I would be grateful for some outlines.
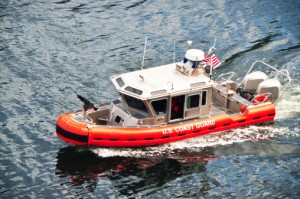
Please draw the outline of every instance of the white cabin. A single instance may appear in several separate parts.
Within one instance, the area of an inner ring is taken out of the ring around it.
[[[185,65],[184,60],[183,62],[175,63],[122,74],[111,77],[111,80],[118,91],[121,97],[119,101],[115,101],[114,103],[117,108],[111,111],[112,115],[109,123],[116,122],[126,126],[135,125],[153,125],[170,123],[197,118],[208,115],[211,107],[213,80],[212,82],[205,74],[204,70],[200,70],[193,74],[191,73],[196,69]],[[125,112],[121,113],[119,109],[121,109]],[[183,68],[187,72],[183,72]]]

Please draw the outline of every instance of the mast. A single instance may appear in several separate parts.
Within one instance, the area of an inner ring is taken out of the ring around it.
[[[147,37],[146,35],[145,42],[143,55],[142,62],[141,70],[143,70],[144,65],[144,61],[146,50],[147,41]]]
[[[175,42],[174,40],[173,53],[173,63],[175,63],[175,55],[176,57],[175,52]]]

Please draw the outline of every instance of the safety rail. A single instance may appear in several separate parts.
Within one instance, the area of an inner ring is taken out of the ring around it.
[[[260,61],[258,60],[253,63],[248,71],[239,85],[243,85],[245,78],[250,72],[254,71],[255,66],[256,67],[258,68],[260,66],[269,67],[267,68],[271,69],[277,73],[274,75],[278,80],[282,82],[285,81],[284,79],[280,79],[279,76],[279,75],[283,75],[287,80],[286,80],[285,85],[281,85],[285,87],[284,88],[281,93],[280,93],[278,98],[273,104],[275,105],[280,101],[288,87],[290,86],[291,82],[291,76],[290,78],[288,70],[286,70],[286,73],[282,71],[279,70],[273,66],[262,61]],[[236,88],[239,89],[241,88]]]
[[[218,83],[226,82],[228,81],[232,81],[236,82],[237,74],[234,72],[227,72],[229,73],[225,73],[218,76],[215,81]],[[234,78],[234,80],[231,79]]]

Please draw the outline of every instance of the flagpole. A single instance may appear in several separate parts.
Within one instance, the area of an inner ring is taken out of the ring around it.
[[[212,62],[212,58],[210,57],[210,82],[212,79],[212,73],[213,67]],[[211,55],[214,49],[215,49],[216,41],[216,35],[215,38],[213,46],[209,49],[209,53],[207,54]]]
[[[212,62],[212,58],[210,58],[210,82],[212,79],[212,69],[213,71]]]

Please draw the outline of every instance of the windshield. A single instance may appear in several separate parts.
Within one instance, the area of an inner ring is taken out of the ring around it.
[[[163,99],[159,100],[153,101],[151,103],[156,113],[156,115],[166,114],[167,104],[167,99]]]
[[[123,94],[125,100],[128,106],[135,109],[140,110],[138,111],[148,112],[146,107],[143,101],[139,99],[126,95]]]

